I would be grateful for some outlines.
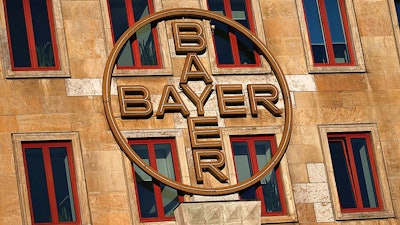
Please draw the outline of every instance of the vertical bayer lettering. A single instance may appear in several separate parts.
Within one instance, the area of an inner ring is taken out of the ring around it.
[[[229,179],[221,170],[225,165],[225,157],[222,151],[221,131],[218,125],[218,117],[204,117],[204,106],[212,91],[212,79],[199,59],[197,54],[205,50],[205,44],[203,33],[203,28],[200,24],[193,22],[172,22],[176,54],[186,54],[186,60],[182,72],[180,82],[180,86],[185,94],[196,105],[197,111],[199,117],[188,117],[188,129],[194,159],[193,159],[197,183],[203,182],[203,171],[207,171],[220,181],[224,182]],[[187,83],[191,81],[204,81],[205,87],[199,97],[195,92]]]

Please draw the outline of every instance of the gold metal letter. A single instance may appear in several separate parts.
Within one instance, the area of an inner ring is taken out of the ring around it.
[[[244,105],[244,96],[242,93],[242,85],[240,84],[218,84],[220,85],[216,85],[218,103],[219,107],[219,110],[221,117],[232,116],[245,116],[246,114],[246,108]],[[237,94],[240,93],[240,95],[235,96],[231,94]],[[226,95],[229,94],[231,95]]]
[[[212,84],[207,84],[200,96],[197,96],[195,92],[186,84],[182,84],[180,85],[183,91],[194,104],[196,105],[198,116],[204,116],[204,107],[205,103],[210,95],[212,91]]]
[[[171,112],[179,112],[181,113],[183,117],[185,117],[189,116],[190,112],[189,111],[183,102],[176,89],[173,85],[165,85],[163,91],[162,95],[156,115],[157,117],[162,118],[164,115],[166,111]],[[175,102],[169,103],[169,101],[170,97]]]
[[[193,53],[188,53],[186,57],[184,67],[183,67],[181,76],[180,83],[186,84],[187,83],[189,79],[194,80],[198,80],[202,79],[206,84],[212,83],[212,79],[210,75],[207,72],[205,68],[198,57],[197,54]],[[191,69],[196,69],[194,70]]]
[[[188,126],[191,142],[192,148],[222,148],[221,131],[218,127],[218,117],[198,117],[194,118],[189,116],[188,121]],[[216,126],[216,128],[212,128],[211,126]]]
[[[199,23],[195,22],[173,22],[172,24],[173,30],[173,34],[176,52],[178,54],[185,54],[189,52],[200,52],[204,51],[206,47],[205,42],[203,35],[203,31],[202,27]]]
[[[225,164],[225,158],[223,154],[220,150],[216,149],[210,149],[208,150],[193,150],[194,162],[195,166],[195,170],[197,182],[203,182],[203,170],[207,170],[215,177],[221,182],[224,182],[228,180],[228,177],[224,174],[222,173],[220,168],[224,166]],[[200,160],[203,158],[208,159],[206,160]],[[216,162],[215,160],[211,159],[216,159]]]
[[[149,117],[153,114],[152,104],[150,100],[150,92],[146,87],[138,85],[134,85],[130,86],[118,86],[119,103],[121,112],[121,118],[144,118]]]
[[[262,105],[268,110],[275,116],[281,116],[282,112],[282,110],[276,107],[275,103],[277,102],[279,97],[278,94],[278,90],[274,85],[268,84],[248,84],[248,93],[250,105],[252,116],[257,116],[257,105]],[[263,95],[258,95],[256,94],[260,93]]]

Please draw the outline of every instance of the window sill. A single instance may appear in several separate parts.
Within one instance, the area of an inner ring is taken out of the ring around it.
[[[336,220],[341,221],[349,220],[362,219],[380,219],[391,218],[395,217],[394,212],[390,210],[383,210],[385,211],[371,212],[360,212],[348,213],[344,213],[338,212],[340,213],[335,213],[335,216]]]
[[[15,71],[7,70],[6,74],[6,78],[14,79],[15,78],[67,78],[71,77],[69,73],[70,72],[60,70],[52,71]]]
[[[297,222],[297,219],[295,215],[284,215],[282,216],[269,216],[261,217],[261,223],[264,224],[269,224],[282,223],[286,223]]]
[[[366,72],[366,70],[365,65],[349,66],[310,66],[309,64],[308,69],[308,70],[310,74],[321,73],[362,73]]]
[[[114,71],[113,76],[119,77],[123,77],[127,76],[131,77],[138,76],[149,76],[153,75],[162,76],[172,76],[172,68],[157,68],[151,69],[147,68],[139,69],[141,68],[129,69],[121,69],[115,68]]]

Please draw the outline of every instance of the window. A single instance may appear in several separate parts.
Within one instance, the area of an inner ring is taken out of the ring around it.
[[[331,195],[332,204],[336,220],[348,220],[372,218],[388,218],[394,216],[393,206],[390,193],[382,147],[379,140],[378,129],[376,124],[341,124],[336,125],[319,125],[322,148],[326,166],[329,188]]]
[[[231,137],[231,142],[237,177],[238,183],[249,178],[256,173],[268,163],[272,156],[276,148],[274,136],[251,136]],[[279,168],[275,168],[257,184],[240,192],[239,194],[242,199],[257,199],[261,200],[261,208],[262,216],[267,216],[282,215],[286,214],[286,206],[283,195],[283,190]]]
[[[31,217],[33,224],[38,224],[42,223],[51,224],[80,224],[80,216],[75,177],[74,167],[71,142],[63,142],[52,141],[48,142],[23,142],[22,147],[29,198],[31,213]]]
[[[260,60],[258,54],[256,54],[255,49],[251,41],[239,32],[228,26],[217,21],[211,21],[213,28],[213,34],[216,53],[217,63],[219,67],[258,66],[260,65]],[[255,33],[250,0],[208,0],[208,6],[209,10],[222,14],[238,22],[250,30]]]
[[[346,9],[344,0],[303,0],[303,4],[307,23],[309,37],[313,60],[315,66],[334,66],[355,65],[349,30],[349,26],[347,20]]]
[[[12,70],[58,70],[60,67],[58,59],[53,17],[52,6],[51,0],[6,0],[4,3],[8,36],[11,60]]]
[[[342,212],[378,211],[382,209],[382,202],[379,189],[374,158],[372,150],[371,141],[369,133],[342,133],[340,134],[328,134],[329,146],[336,184]]]
[[[137,68],[160,68],[160,60],[156,29],[155,25],[148,24],[137,31],[130,41],[124,46],[119,55],[117,61],[118,68],[130,69]],[[109,10],[111,21],[114,42],[116,42],[125,31],[137,21],[153,12],[153,4],[152,0],[114,0],[112,1],[108,1]]]
[[[178,192],[178,191],[155,180],[133,163],[133,169],[136,189],[136,193],[138,201],[140,218],[142,222],[169,220],[174,220],[173,213],[174,209],[183,201],[183,197]],[[149,165],[168,178],[175,180],[180,180],[175,143],[175,139],[171,138],[156,138],[154,139],[132,139],[129,142],[135,152]]]

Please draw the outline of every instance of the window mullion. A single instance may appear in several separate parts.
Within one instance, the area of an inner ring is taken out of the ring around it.
[[[154,182],[153,183],[154,192],[156,203],[155,201],[158,214],[158,217],[162,217],[161,218],[165,217],[164,209],[163,206],[162,202],[161,185],[160,187],[161,183],[158,181]],[[157,170],[157,163],[156,158],[155,147],[154,146],[155,142],[151,141],[148,146],[149,158],[150,166],[155,170]]]
[[[235,32],[232,28],[228,28],[229,35],[233,58],[234,65],[240,65],[240,58],[239,51],[237,43],[237,40]],[[227,18],[228,17],[232,19],[233,19],[232,10],[230,2],[230,0],[224,0],[224,5]]]
[[[248,139],[246,141],[249,147],[249,152],[251,167],[252,175],[253,175],[260,171],[259,170],[258,166],[256,150],[255,145],[255,139]],[[263,193],[261,185],[259,185],[256,189],[256,195],[259,200],[261,200],[261,208],[262,212],[266,211],[265,206],[265,200],[263,196]]]
[[[43,157],[45,170],[47,186],[48,188],[48,193],[50,208],[51,212],[52,222],[53,224],[58,222],[58,212],[57,207],[55,190],[53,176],[51,163],[50,152],[50,148],[48,145],[44,145],[43,148]]]
[[[30,59],[31,65],[33,68],[37,68],[38,67],[38,63],[36,55],[36,47],[33,28],[31,12],[30,8],[30,4],[29,0],[23,0],[23,4],[25,21],[26,26],[27,38],[29,49]]]
[[[70,179],[72,192],[72,196],[71,197],[73,198],[74,208],[76,217],[76,221],[81,221],[80,214],[80,206],[78,197],[77,193],[78,193],[77,189],[77,185],[75,173],[75,168],[73,160],[73,156],[72,147],[70,143],[65,143],[65,146],[67,150],[68,168],[69,166]]]
[[[47,8],[48,18],[50,30],[50,32],[52,44],[53,50],[52,48],[54,60],[55,65],[54,66],[59,69],[60,65],[58,54],[58,50],[56,38],[56,32],[54,22],[52,6],[52,1],[50,0],[46,0],[46,4]]]
[[[326,50],[328,55],[328,64],[335,64],[335,58],[333,46],[331,37],[329,23],[327,14],[326,9],[327,11],[325,4],[325,0],[318,0],[318,5],[320,13],[322,26],[323,30],[324,37]]]
[[[382,208],[382,202],[380,189],[378,184],[379,182],[378,178],[377,169],[373,152],[373,148],[371,143],[371,139],[369,135],[365,135],[368,151],[368,153],[370,160],[371,171],[373,176],[374,186],[375,187],[378,204],[378,208]]]
[[[249,26],[249,29],[252,33],[256,35],[255,22],[254,23],[253,12],[251,6],[252,2],[249,0],[245,0],[246,12],[248,22]],[[255,61],[257,65],[258,64],[260,63],[259,55],[256,50],[255,47],[253,53],[255,57]],[[241,64],[240,59],[239,57],[239,64]]]
[[[130,0],[125,0],[125,4],[127,16],[128,24],[129,27],[133,25],[135,23],[134,16],[132,1]]]
[[[346,9],[345,2],[340,0],[338,2],[339,6],[343,29],[345,40],[345,44],[346,44],[349,56],[349,63],[354,64],[354,52],[352,46],[349,27],[349,24],[347,16],[345,12],[346,12]]]
[[[135,67],[140,67],[141,65],[140,56],[137,38],[132,41],[131,46],[133,57],[133,63]],[[126,8],[128,23],[129,27],[133,26],[136,21],[135,20],[133,7],[134,7],[131,0],[125,0],[125,4]]]
[[[350,165],[348,165],[352,182],[354,197],[355,197],[356,205],[357,208],[363,208],[363,205],[362,200],[360,187],[358,179],[357,171],[355,163],[354,154],[353,149],[351,145],[351,139],[350,137],[346,137],[346,150],[348,151],[345,151],[347,160],[348,161]]]

